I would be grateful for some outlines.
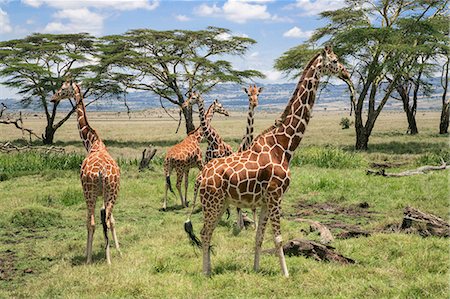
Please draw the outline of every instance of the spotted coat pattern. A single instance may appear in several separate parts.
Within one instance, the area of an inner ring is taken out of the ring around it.
[[[75,83],[67,80],[52,98],[52,102],[59,102],[60,100],[74,97],[76,102],[76,108],[79,132],[85,148],[87,152],[87,156],[82,163],[81,168],[80,177],[87,208],[87,219],[86,223],[88,233],[86,255],[88,264],[92,262],[92,249],[93,237],[95,229],[95,218],[94,216],[97,196],[103,196],[102,219],[106,244],[106,256],[108,264],[111,264],[109,246],[108,229],[110,229],[117,249],[120,253],[119,244],[115,230],[115,223],[112,211],[118,196],[120,184],[120,169],[115,161],[108,152],[104,144],[95,130],[89,124],[87,120],[85,106],[81,94],[80,87]]]
[[[165,194],[163,206],[164,211],[167,207],[167,191],[171,188],[170,183],[170,174],[173,169],[177,175],[176,187],[179,193],[182,206],[187,206],[187,201],[188,179],[190,169],[197,167],[200,171],[203,167],[202,156],[202,152],[200,147],[200,143],[203,139],[203,131],[201,127],[199,127],[191,133],[182,141],[169,149],[166,154],[164,162],[164,172],[166,179]],[[220,114],[228,115],[228,113],[219,101],[214,101],[207,110],[206,116],[206,122],[209,124],[215,112]],[[183,178],[184,177],[185,192],[184,199],[182,193],[181,186]]]
[[[319,81],[320,75],[325,72],[335,74],[342,71],[348,77],[348,73],[340,63],[330,47],[326,47],[323,51],[315,56],[306,67],[286,108],[280,124],[265,134],[255,139],[248,150],[236,153],[224,158],[215,159],[206,164],[199,176],[200,180],[199,193],[203,211],[204,223],[201,233],[201,237],[203,252],[203,272],[207,275],[211,275],[210,247],[212,234],[222,214],[230,204],[243,208],[261,208],[256,235],[254,269],[259,271],[259,262],[263,238],[267,221],[271,221],[276,251],[279,258],[282,274],[287,277],[288,272],[282,247],[282,240],[280,228],[281,202],[283,194],[288,190],[291,175],[289,165],[293,153],[298,146],[305,132],[306,127],[309,121]]]

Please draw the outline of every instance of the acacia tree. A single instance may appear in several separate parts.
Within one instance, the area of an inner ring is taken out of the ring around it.
[[[298,62],[292,64],[293,55],[300,56],[310,55],[313,45],[319,42],[329,42],[333,44],[335,52],[344,60],[351,64],[353,71],[352,80],[357,82],[357,89],[358,93],[354,102],[356,139],[355,148],[359,150],[366,150],[372,130],[378,117],[386,103],[401,81],[404,71],[399,65],[399,60],[404,62],[403,66],[408,65],[406,61],[411,61],[411,52],[401,51],[409,46],[407,39],[402,38],[403,34],[399,27],[399,23],[402,19],[421,14],[428,16],[428,9],[419,1],[386,0],[382,1],[356,0],[347,0],[346,7],[336,10],[321,13],[321,17],[328,20],[328,24],[321,28],[317,29],[308,42],[283,54],[274,64],[277,69],[289,72],[303,64]],[[434,7],[438,5],[440,1],[427,1],[428,5]],[[366,120],[364,120],[364,110],[367,106]]]
[[[61,85],[68,73],[76,80],[83,83],[83,97],[92,96],[92,100],[87,105],[111,93],[117,94],[121,92],[120,86],[115,81],[109,81],[102,75],[97,73],[98,69],[94,61],[96,53],[96,39],[88,34],[84,33],[77,34],[33,34],[25,38],[0,42],[0,75],[4,80],[0,83],[18,90],[18,94],[22,96],[21,103],[25,108],[35,103],[44,110],[47,122],[45,131],[42,135],[44,144],[52,144],[56,130],[62,126],[76,110],[72,102],[72,109],[68,112],[58,122],[56,119],[59,103],[50,103],[50,98]]]
[[[188,133],[195,129],[193,122],[192,111],[190,107],[182,107],[187,95],[195,90],[201,93],[206,93],[219,83],[228,82],[242,83],[246,79],[253,77],[264,77],[260,72],[253,70],[235,70],[230,62],[219,58],[225,55],[243,55],[255,41],[246,37],[232,36],[227,29],[212,27],[198,31],[178,30],[160,31],[148,29],[131,30],[122,35],[113,35],[104,37],[101,65],[112,80],[116,80],[127,87],[132,89],[152,91],[163,99],[180,107],[186,122],[186,132]]]
[[[398,84],[396,90],[403,104],[403,108],[406,114],[408,123],[408,128],[407,133],[413,135],[418,133],[417,123],[415,117],[417,109],[417,101],[420,88],[424,94],[429,94],[432,87],[428,79],[432,78],[434,70],[436,66],[436,58],[444,51],[447,42],[448,28],[448,20],[442,13],[448,1],[432,3],[428,1],[421,5],[421,13],[413,14],[399,20],[398,27],[402,41],[400,42],[397,50],[401,52],[400,59],[394,64],[393,73],[400,72],[401,76]],[[432,10],[431,14],[425,13]]]

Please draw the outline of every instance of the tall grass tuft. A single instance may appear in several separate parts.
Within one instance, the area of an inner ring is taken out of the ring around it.
[[[442,161],[447,162],[445,163],[450,164],[450,149],[446,148],[444,150],[444,148],[437,152],[431,152],[424,154],[417,158],[416,163],[418,166],[429,165],[438,165],[442,164]]]
[[[29,206],[20,208],[13,211],[11,216],[10,221],[13,225],[24,228],[38,228],[54,226],[62,222],[62,216],[60,212],[54,209],[37,206]]]
[[[24,171],[31,172],[38,172],[44,170],[70,170],[79,169],[84,157],[83,155],[73,153],[69,154],[52,153],[46,154],[44,153],[28,152],[23,153],[9,154],[0,154],[0,173],[11,173]]]
[[[342,149],[331,147],[306,147],[301,149],[295,154],[292,160],[291,165],[296,166],[300,166],[309,164],[322,168],[335,168],[339,169],[348,168],[355,168],[367,165],[367,161],[363,157],[361,154],[343,151]]]

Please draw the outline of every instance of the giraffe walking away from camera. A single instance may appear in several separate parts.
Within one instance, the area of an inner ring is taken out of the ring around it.
[[[86,256],[88,264],[92,262],[92,251],[93,237],[95,229],[95,217],[94,217],[96,201],[98,196],[103,196],[103,206],[100,212],[106,246],[105,245],[107,263],[111,265],[110,248],[108,233],[109,228],[117,250],[121,254],[115,228],[115,223],[112,211],[118,195],[120,182],[120,170],[116,162],[110,155],[98,134],[89,124],[86,117],[86,111],[81,92],[80,87],[74,82],[67,80],[57,92],[53,96],[51,101],[57,103],[63,99],[75,98],[79,132],[85,148],[88,153],[81,166],[80,178],[87,207],[87,243]]]
[[[247,94],[249,102],[246,130],[245,134],[242,140],[237,152],[241,152],[247,150],[250,146],[253,141],[254,123],[254,111],[258,104],[258,95],[262,92],[263,88],[261,87],[257,88],[256,84],[252,86],[250,85],[248,89],[243,87],[244,92]],[[244,221],[242,211],[238,206],[237,211],[237,223],[238,227],[242,230],[245,226],[244,225]],[[252,209],[253,221],[256,227],[256,209]]]
[[[194,235],[190,218],[185,224],[185,229],[192,240],[202,247],[203,255],[203,273],[211,276],[210,244],[213,232],[221,216],[230,204],[243,208],[261,208],[256,235],[254,263],[254,270],[259,271],[261,248],[266,225],[270,218],[274,237],[275,249],[279,259],[282,273],[285,277],[289,276],[282,245],[282,238],[280,229],[281,207],[282,196],[288,189],[290,182],[290,173],[289,164],[295,150],[299,145],[309,121],[321,74],[325,73],[338,74],[340,78],[350,79],[349,73],[338,60],[331,48],[327,46],[310,61],[305,68],[293,94],[277,124],[265,133],[256,138],[248,150],[232,154],[231,156],[212,160],[202,169],[200,185],[198,190],[202,206],[204,224],[201,233],[201,243]]]
[[[179,193],[182,206],[187,207],[187,196],[189,172],[191,168],[197,167],[200,171],[203,167],[202,154],[200,143],[203,138],[203,131],[201,127],[199,127],[188,135],[185,139],[168,150],[164,162],[164,172],[166,180],[165,189],[165,194],[163,206],[163,210],[166,210],[167,206],[167,193],[168,189],[173,192],[170,181],[170,174],[173,169],[177,175],[176,187]],[[228,115],[228,111],[225,110],[223,106],[219,101],[215,100],[210,106],[206,113],[205,120],[209,125],[215,112],[220,114]],[[183,178],[184,176],[185,192],[185,196],[183,197],[181,186]]]

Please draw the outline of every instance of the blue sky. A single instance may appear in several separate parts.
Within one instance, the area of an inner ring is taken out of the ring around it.
[[[324,21],[317,16],[321,11],[337,9],[344,5],[344,0],[303,0],[281,1],[260,0],[194,1],[118,0],[0,0],[0,40],[6,40],[24,37],[34,32],[63,33],[88,32],[96,36],[121,33],[138,28],[150,28],[158,30],[180,29],[197,30],[212,26],[228,28],[236,35],[247,36],[256,40],[257,44],[252,46],[245,57],[232,59],[234,66],[239,69],[255,69],[264,73],[267,77],[263,82],[268,83],[278,83],[287,82],[287,78],[273,69],[274,60],[290,48],[300,44],[308,38],[314,29],[324,25]],[[0,97],[13,97],[13,91],[0,87]]]

